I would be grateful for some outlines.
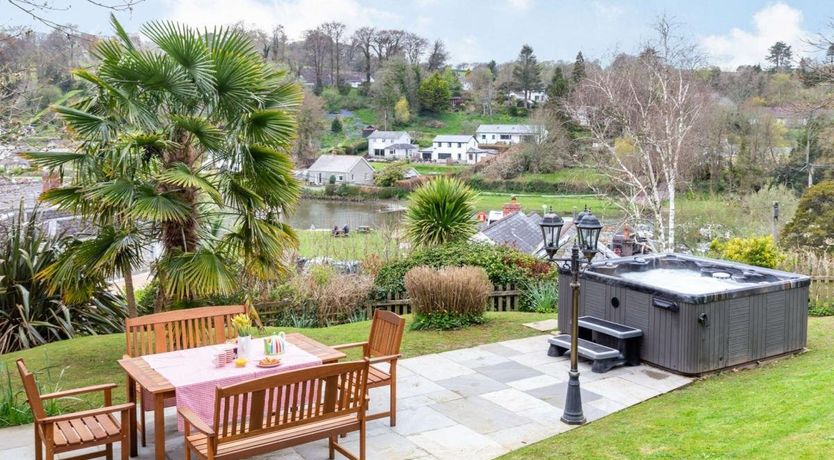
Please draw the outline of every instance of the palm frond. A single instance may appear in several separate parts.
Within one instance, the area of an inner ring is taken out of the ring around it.
[[[148,187],[143,187],[135,194],[135,199],[131,208],[127,210],[127,215],[133,218],[147,220],[155,222],[185,222],[191,215],[191,208],[189,204],[181,200],[174,193],[159,193]]]
[[[206,119],[202,117],[192,116],[172,116],[171,119],[174,125],[194,135],[202,146],[210,150],[218,150],[222,147],[225,140],[224,132],[221,129],[214,126]]]
[[[252,143],[268,145],[276,147],[286,147],[290,145],[295,136],[295,117],[284,110],[276,109],[267,109],[253,112],[249,116],[246,125],[248,136]]]
[[[252,211],[260,209],[266,205],[264,198],[246,184],[246,179],[240,175],[236,175],[224,182],[223,193],[225,204],[236,210],[247,210]]]
[[[153,21],[142,27],[143,33],[173,60],[184,69],[201,92],[211,94],[215,79],[211,56],[204,42],[195,30],[185,25],[167,21]]]
[[[180,299],[205,297],[212,295],[223,295],[233,293],[237,286],[237,268],[218,253],[205,248],[195,252],[182,252],[165,257],[158,262],[156,269],[165,273],[161,280],[162,287],[169,297]]]
[[[108,120],[90,113],[64,106],[55,106],[54,109],[63,119],[71,129],[84,137],[108,141],[114,136],[116,130],[116,126]]]
[[[161,183],[168,184],[180,187],[189,187],[198,189],[209,195],[215,203],[222,205],[222,199],[219,190],[205,177],[196,172],[190,170],[187,165],[180,163],[176,163],[159,174],[157,178]]]
[[[65,186],[48,190],[42,193],[39,198],[40,201],[52,204],[61,210],[76,213],[81,213],[88,209],[89,202],[87,201],[83,187],[77,186]]]
[[[116,35],[120,39],[123,46],[129,50],[136,50],[129,36],[122,26],[113,13],[110,13],[110,21]]]
[[[49,169],[57,168],[69,163],[77,161],[85,157],[87,153],[79,152],[60,152],[56,151],[44,152],[38,152],[28,151],[19,153],[22,157],[32,161],[37,166]]]
[[[137,184],[127,178],[122,177],[111,181],[99,183],[89,189],[85,194],[85,198],[109,208],[128,208],[133,202],[136,194]]]

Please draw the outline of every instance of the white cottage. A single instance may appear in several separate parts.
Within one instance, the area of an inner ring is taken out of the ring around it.
[[[408,155],[416,153],[417,147],[413,145],[410,135],[404,131],[384,131],[376,130],[367,137],[368,141],[368,156],[377,159],[403,159],[408,158]]]
[[[494,155],[494,151],[479,148],[477,140],[472,135],[438,135],[433,140],[432,147],[422,151],[422,159],[426,161],[444,162],[454,162],[472,164],[478,163],[489,155]]]
[[[530,141],[538,143],[544,140],[547,135],[547,131],[542,125],[510,124],[498,124],[494,125],[480,125],[476,131],[476,137],[479,144],[518,144],[525,141]]]
[[[374,170],[365,158],[359,156],[345,155],[321,155],[310,167],[307,172],[307,181],[312,184],[317,185],[328,185],[332,176],[337,184],[344,183],[358,185],[369,185],[373,184]]]

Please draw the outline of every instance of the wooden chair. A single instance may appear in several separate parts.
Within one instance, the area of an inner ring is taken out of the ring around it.
[[[329,458],[333,459],[336,450],[352,460],[357,458],[338,443],[337,436],[359,430],[359,459],[365,460],[366,446],[365,433],[369,360],[352,362],[329,364],[272,375],[216,389],[213,424],[209,425],[187,408],[178,409],[184,421],[185,459],[190,460],[192,451],[201,459],[213,460],[246,458],[325,438],[329,439]]]
[[[248,311],[245,305],[235,305],[231,306],[211,306],[165,312],[126,319],[125,331],[126,339],[126,357],[134,357],[224,343],[228,339],[236,338],[237,332],[231,321],[231,317]],[[153,409],[153,400],[150,394],[142,388],[141,395],[140,426],[142,447],[146,446],[146,412]],[[165,398],[165,407],[172,407],[177,403],[173,392]]]
[[[19,358],[17,365],[34,419],[35,447],[35,459],[41,460],[45,449],[46,460],[52,460],[56,454],[103,445],[105,449],[68,458],[79,460],[104,456],[109,460],[113,458],[113,443],[121,442],[121,459],[127,460],[129,455],[129,412],[133,407],[132,403],[112,405],[111,391],[116,384],[105,384],[40,395],[33,373],[28,371],[22,358]],[[99,391],[104,393],[104,407],[96,409],[47,417],[43,407],[43,401]],[[118,420],[114,415],[117,411],[121,415]]]
[[[390,386],[390,399],[388,411],[368,415],[366,419],[371,420],[380,418],[389,417],[391,427],[396,425],[396,398],[397,390],[396,367],[400,354],[400,349],[405,326],[405,320],[393,312],[377,309],[374,314],[368,342],[350,343],[331,347],[338,350],[362,347],[364,357],[371,360],[372,364],[382,362],[387,362],[389,366],[386,371],[375,366],[371,366],[369,371],[368,388]]]

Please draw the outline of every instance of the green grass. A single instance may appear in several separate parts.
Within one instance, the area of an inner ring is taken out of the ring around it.
[[[603,183],[607,180],[605,176],[589,168],[565,168],[558,171],[550,173],[524,173],[512,180],[525,183],[537,181],[552,183],[562,183],[580,186],[589,186],[599,185]]]
[[[510,459],[569,458],[791,458],[831,458],[834,447],[834,317],[809,319],[809,351],[801,355],[772,362],[755,369],[725,373],[697,381],[684,388],[621,411],[590,424],[511,453],[503,458]]]
[[[23,357],[29,369],[36,372],[40,383],[52,391],[56,391],[56,381],[45,382],[47,370],[52,377],[64,373],[57,384],[62,390],[102,383],[112,382],[121,385],[114,393],[114,402],[125,401],[124,383],[126,378],[117,363],[124,353],[125,338],[123,334],[83,337],[49,344],[31,349],[0,356],[0,370],[5,375],[6,370],[12,372],[12,391],[17,394],[18,402],[22,404],[22,390],[15,366],[15,359]],[[406,328],[401,351],[405,358],[517,338],[532,336],[540,333],[521,324],[551,318],[555,315],[514,312],[498,313],[487,313],[488,323],[456,331],[410,331],[411,315],[406,315]],[[323,343],[333,345],[367,340],[370,322],[366,321],[322,328],[305,329],[279,328],[287,333],[300,332]],[[87,409],[102,404],[100,395],[88,395],[79,399],[63,400],[60,405],[63,410]],[[9,390],[4,378],[0,380],[0,394]],[[279,329],[267,328],[269,334]]]
[[[407,166],[413,168],[421,174],[428,175],[438,174],[457,173],[469,167],[465,165],[451,165],[427,163],[411,163]],[[371,165],[374,170],[382,170],[391,163],[388,162],[372,162]]]
[[[371,254],[376,254],[384,260],[394,257],[399,253],[397,241],[384,238],[382,233],[378,230],[373,230],[369,233],[359,233],[353,230],[347,238],[334,238],[329,231],[302,230],[297,232],[299,237],[299,251],[302,256],[307,258],[318,257],[327,257],[342,260],[362,260]]]
[[[619,210],[605,197],[586,195],[550,195],[498,193],[480,191],[475,206],[478,211],[495,210],[500,210],[503,204],[509,202],[512,196],[516,196],[518,201],[526,212],[542,212],[542,206],[551,206],[554,212],[564,215],[568,215],[575,209],[582,210],[585,205],[589,206],[597,217],[606,218],[619,216]]]

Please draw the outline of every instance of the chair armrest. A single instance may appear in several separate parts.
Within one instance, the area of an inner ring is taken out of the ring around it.
[[[194,428],[209,437],[214,437],[215,435],[214,431],[201,419],[192,411],[188,408],[185,407],[178,409],[179,414],[183,417],[184,421],[189,424]]]
[[[330,347],[336,350],[340,350],[360,347],[364,347],[363,348],[367,346],[368,342],[364,342],[360,342],[344,344],[332,346]]]
[[[401,356],[401,354],[396,354],[394,355],[389,355],[381,356],[370,358],[364,358],[370,363],[368,364],[373,364],[381,362],[390,362],[399,359]]]
[[[86,417],[109,414],[115,412],[123,412],[134,408],[135,404],[133,403],[124,403],[118,405],[110,406],[84,411],[58,415],[48,417],[38,420],[38,423],[53,423]]]
[[[68,390],[62,391],[41,395],[39,399],[44,400],[67,397],[75,395],[100,391],[109,391],[118,386],[112,383],[103,384]]]

